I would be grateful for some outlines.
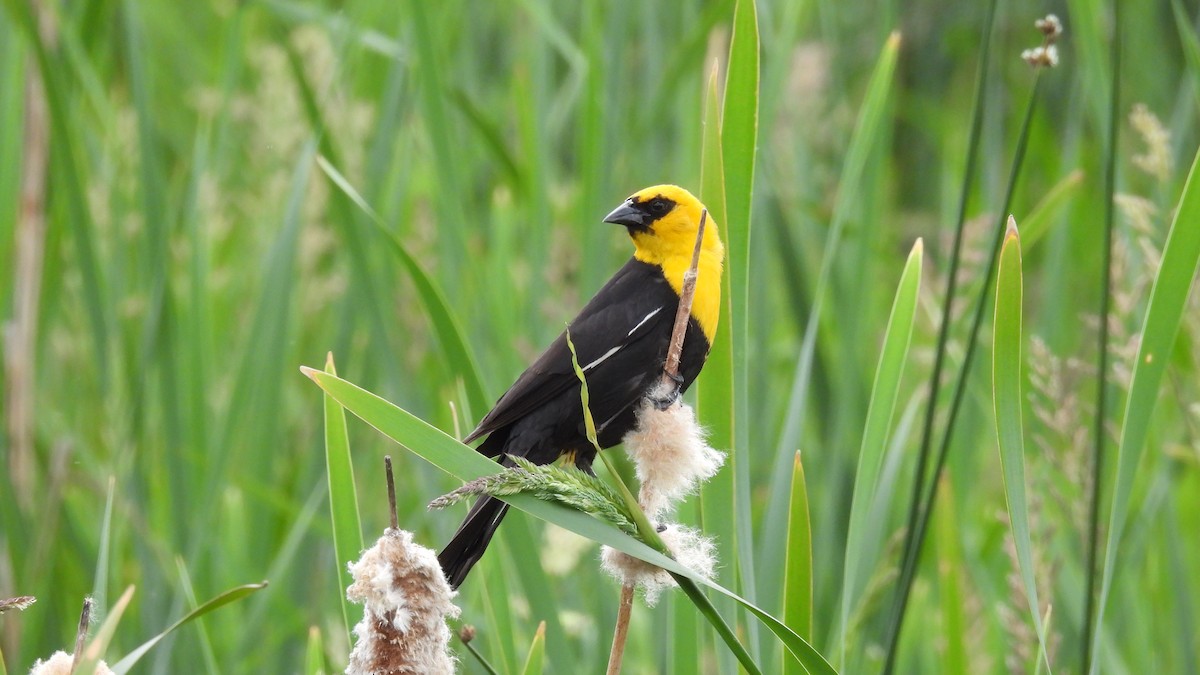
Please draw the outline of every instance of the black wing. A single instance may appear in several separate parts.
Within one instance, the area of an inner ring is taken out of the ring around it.
[[[678,305],[678,297],[656,266],[631,259],[596,294],[569,325],[570,334],[589,385],[592,411],[598,425],[625,409],[641,396],[646,373],[660,368]],[[579,381],[573,368],[565,330],[516,381],[464,441],[469,442],[510,425],[570,390],[579,390]]]

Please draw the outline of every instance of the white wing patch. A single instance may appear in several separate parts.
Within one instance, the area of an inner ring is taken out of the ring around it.
[[[636,325],[631,329],[627,335],[628,338],[630,336],[649,320],[658,314],[662,309],[660,306],[651,312],[646,316]]]
[[[581,369],[586,372],[598,366],[625,346],[624,344],[619,344],[588,364]],[[648,321],[659,313],[663,309],[660,307],[655,309],[647,315],[641,320],[627,333],[627,337],[631,336]]]
[[[595,360],[586,365],[581,369],[585,372],[597,366],[619,351],[624,345],[619,345],[612,348]]]

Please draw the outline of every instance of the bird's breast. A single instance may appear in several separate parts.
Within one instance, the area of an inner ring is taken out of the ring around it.
[[[690,316],[696,319],[711,346],[715,335],[720,315],[722,262],[719,258],[702,251],[697,270],[697,279]],[[680,257],[672,257],[660,263],[665,277],[677,295],[682,293],[683,279],[690,266],[691,260]]]

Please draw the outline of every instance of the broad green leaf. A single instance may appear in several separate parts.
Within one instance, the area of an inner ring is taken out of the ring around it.
[[[912,335],[920,286],[923,256],[923,241],[919,238],[911,250],[899,282],[886,329],[869,402],[854,483],[846,543],[840,617],[840,652],[844,658],[846,634],[849,616],[859,601],[880,556],[882,542],[871,537],[867,530],[867,520],[876,503],[879,478],[889,438]]]
[[[344,409],[326,393],[324,397],[325,453],[334,545],[336,572],[343,620],[348,638],[362,611],[357,605],[351,607],[345,592],[352,581],[347,565],[358,558],[364,547],[351,454],[347,434]],[[333,353],[328,353],[324,372],[336,375]]]
[[[722,281],[722,315],[707,362],[697,382],[698,398],[698,415],[709,431],[709,441],[714,447],[727,449],[733,446],[733,400],[732,323],[729,319],[730,307],[730,274],[724,274]],[[714,62],[706,90],[701,163],[701,196],[710,214],[710,227],[715,225],[723,240],[727,235],[724,170],[722,164],[721,131],[717,76],[718,68]],[[701,487],[702,519],[706,530],[722,539],[734,537],[733,515],[727,506],[733,503],[733,473],[726,468]]]
[[[788,523],[787,557],[785,569],[783,617],[784,622],[806,640],[811,640],[813,635],[813,582],[812,539],[808,494],[801,454],[796,452],[794,462]],[[785,654],[784,673],[799,673],[803,666],[793,657]]]
[[[540,675],[543,671],[543,665],[545,652],[546,630],[546,624],[543,620],[539,624],[532,642],[522,671],[522,675]]]
[[[750,508],[750,440],[749,427],[750,393],[748,384],[749,360],[750,262],[752,201],[758,135],[760,58],[758,14],[755,0],[736,0],[721,118],[721,148],[725,182],[726,218],[725,226],[726,258],[725,275],[729,300],[724,321],[731,325],[732,387],[732,444],[728,446],[728,473],[733,482],[733,500],[728,503],[733,519],[734,537],[726,541],[726,552],[733,551],[740,589],[754,599],[756,592],[753,537]],[[757,648],[757,628],[752,624],[747,626],[752,650]]]
[[[1045,633],[1040,612],[1033,560],[1025,479],[1022,409],[1022,298],[1023,290],[1021,248],[1015,221],[1010,217],[1000,256],[997,275],[993,345],[993,398],[1004,486],[1010,524],[1017,555],[1020,574],[1041,650],[1045,652]]]
[[[722,279],[721,316],[707,362],[696,383],[698,416],[709,432],[709,443],[716,448],[729,449],[734,447],[734,385],[732,312],[730,274],[726,273]],[[701,153],[701,197],[710,213],[710,226],[716,225],[723,240],[728,238],[728,228],[724,171],[721,142],[721,118],[718,88],[718,63],[713,63],[706,88]],[[734,505],[735,501],[735,478],[731,460],[701,487],[699,497],[700,521],[705,531],[716,538],[723,559],[729,559],[736,541]],[[736,565],[721,565],[716,577],[723,583],[732,587],[737,583]],[[724,611],[732,610],[732,602],[720,603]]]
[[[1200,182],[1197,176],[1200,156],[1198,152],[1194,159],[1171,226],[1151,292],[1131,381],[1118,452],[1115,484],[1112,497],[1101,587],[1097,608],[1097,626],[1101,627],[1123,533],[1129,514],[1133,485],[1151,426],[1159,391],[1200,261]],[[1092,637],[1092,673],[1097,672],[1101,630],[1097,629]]]
[[[304,366],[302,371],[351,412],[405,448],[456,478],[467,481],[498,472],[498,465],[438,429],[379,397],[337,377]],[[703,577],[617,529],[578,511],[522,494],[501,498],[519,510],[656,565],[681,578],[706,586],[735,600],[761,620],[812,674],[836,672],[823,657],[796,633],[774,617],[728,589]]]

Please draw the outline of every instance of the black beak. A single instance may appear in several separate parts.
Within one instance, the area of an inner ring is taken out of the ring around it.
[[[615,209],[604,218],[604,222],[626,226],[632,230],[648,230],[652,219],[648,214],[637,208],[632,200],[628,200]]]

